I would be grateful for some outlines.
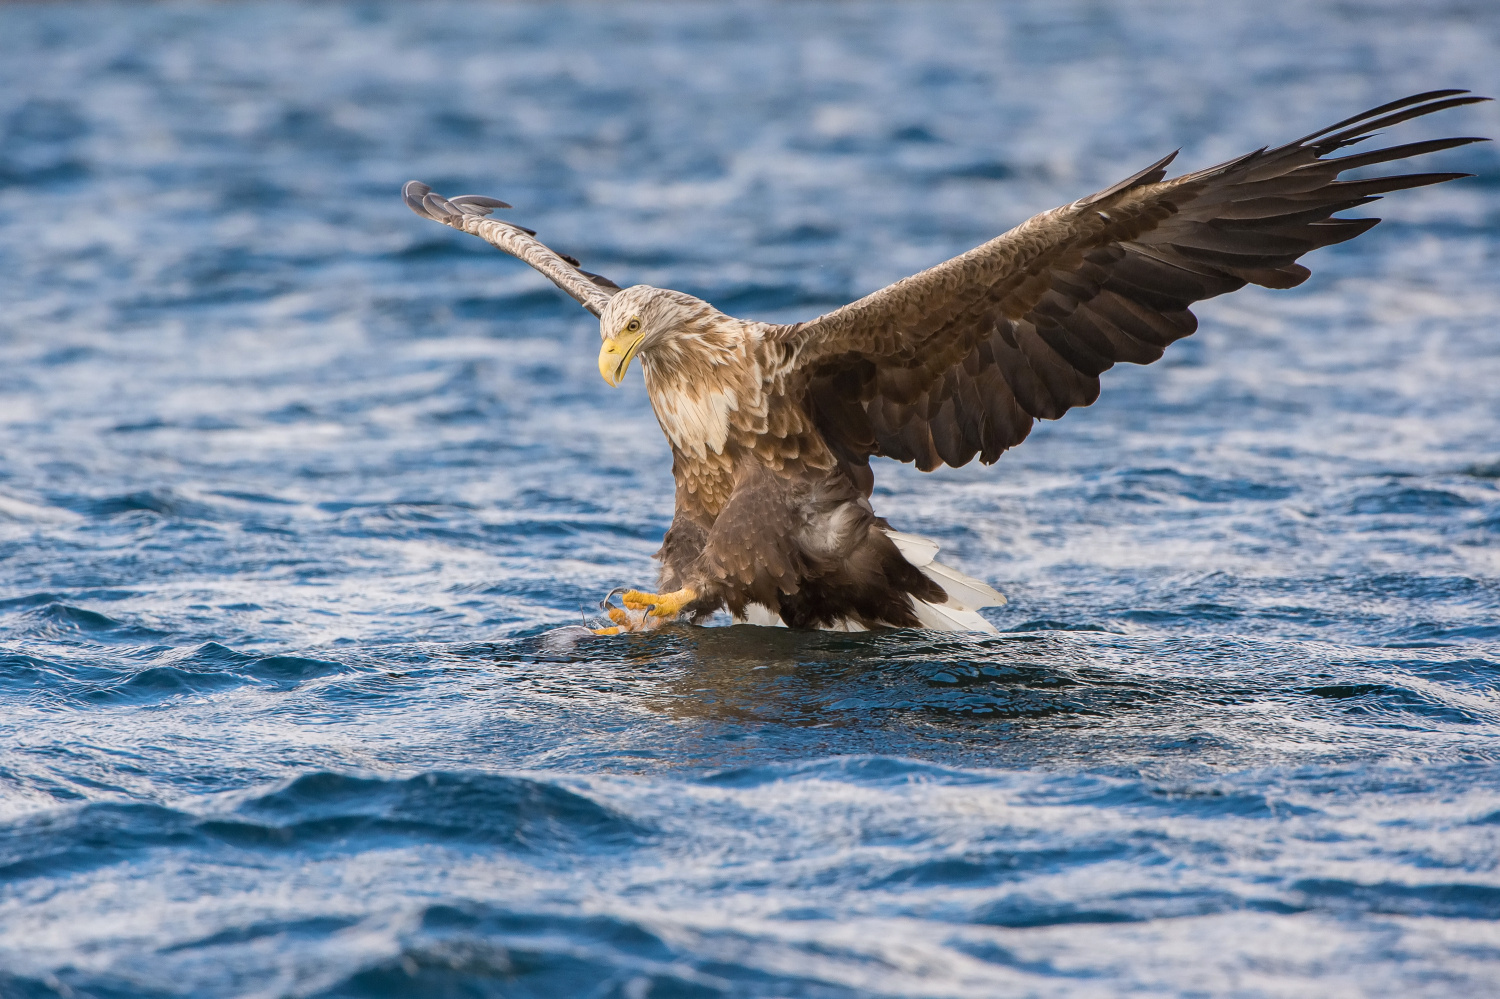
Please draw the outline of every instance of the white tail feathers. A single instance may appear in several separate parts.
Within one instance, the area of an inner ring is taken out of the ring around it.
[[[1004,605],[1007,599],[992,587],[982,581],[963,574],[941,563],[933,562],[921,567],[921,571],[944,589],[948,597],[946,606],[952,609],[972,611],[983,607]]]
[[[913,609],[922,627],[931,630],[973,632],[998,634],[998,630],[977,612],[981,607],[1005,605],[1007,599],[992,586],[933,560],[940,547],[935,541],[924,537],[888,530],[886,534],[906,560],[943,588],[948,597],[947,602],[939,604],[913,599]],[[784,626],[777,611],[758,604],[749,604],[735,622],[765,626]],[[856,622],[846,619],[821,630],[852,632],[868,630]]]
[[[998,634],[998,630],[975,611],[955,609],[951,605],[931,603],[913,599],[913,609],[923,628],[942,631],[980,632],[990,634]]]
[[[928,538],[906,533],[887,530],[886,535],[895,545],[905,559],[914,566],[923,567],[932,562],[940,547],[938,543]]]
[[[996,634],[998,630],[977,612],[982,607],[1003,605],[1006,601],[1004,596],[988,584],[935,561],[934,557],[940,546],[935,541],[919,536],[887,530],[887,535],[907,560],[944,589],[949,599],[942,605],[914,599],[914,610],[923,627],[934,630],[957,631],[973,631]]]

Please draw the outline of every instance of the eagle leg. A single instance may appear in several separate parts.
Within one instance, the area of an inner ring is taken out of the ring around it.
[[[644,610],[650,606],[649,616],[656,618],[674,618],[697,597],[696,591],[688,586],[670,593],[656,594],[633,590],[626,591],[621,598],[625,607],[636,610]]]

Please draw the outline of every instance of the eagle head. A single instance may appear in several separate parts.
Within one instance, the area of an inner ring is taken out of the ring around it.
[[[600,316],[601,349],[598,361],[600,373],[612,387],[621,384],[632,359],[639,353],[645,364],[659,355],[675,353],[690,326],[715,313],[708,303],[684,293],[643,285],[634,285],[612,296]]]

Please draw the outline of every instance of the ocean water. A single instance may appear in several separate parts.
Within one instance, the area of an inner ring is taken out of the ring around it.
[[[407,178],[514,202],[511,217],[615,280],[680,287],[747,318],[804,319],[976,244],[1033,213],[1093,192],[1176,147],[1194,169],[1425,88],[1500,89],[1500,8],[1481,2],[1048,3],[999,4],[0,4],[0,997],[263,997],[1475,997],[1500,993],[1500,157],[1484,144],[1432,156],[1420,169],[1468,170],[1476,178],[1387,198],[1374,232],[1309,258],[1316,276],[1293,292],[1245,291],[1200,307],[1201,331],[1154,366],[1109,372],[1099,403],[1039,428],[994,468],[877,468],[876,509],[1009,595],[992,638],[901,632],[850,636],[711,626],[605,641],[578,629],[610,587],[648,584],[673,504],[668,453],[636,373],[617,391],[597,377],[595,322],[519,262],[410,214],[397,195]],[[1389,140],[1500,132],[1500,112],[1486,104],[1400,127]]]

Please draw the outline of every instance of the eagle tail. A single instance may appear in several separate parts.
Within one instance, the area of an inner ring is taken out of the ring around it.
[[[913,610],[923,629],[941,631],[998,634],[998,630],[977,611],[982,607],[1005,605],[1007,599],[988,584],[933,560],[940,546],[935,541],[920,536],[887,530],[886,534],[904,558],[945,591],[947,600],[941,604],[912,598]],[[735,623],[774,627],[785,627],[778,612],[759,604],[747,604],[742,613],[734,618]],[[868,630],[856,621],[846,619],[820,629],[829,631],[858,632]]]
[[[924,628],[933,630],[977,632],[998,635],[998,630],[977,612],[980,608],[1006,604],[1006,598],[987,583],[969,576],[933,559],[939,548],[938,542],[923,537],[889,530],[886,533],[903,557],[944,590],[948,597],[946,603],[936,603],[913,599],[914,612]]]
[[[929,630],[999,634],[998,629],[975,611],[954,609],[950,604],[939,604],[913,599],[913,609],[923,628]]]

